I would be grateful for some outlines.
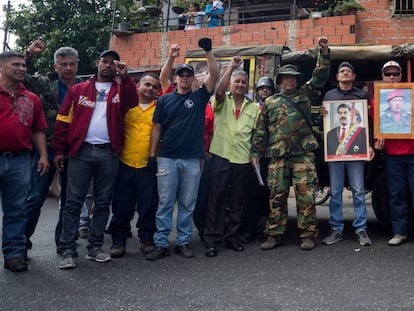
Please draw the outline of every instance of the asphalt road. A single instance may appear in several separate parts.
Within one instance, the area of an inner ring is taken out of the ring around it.
[[[371,247],[361,247],[355,242],[351,225],[353,214],[348,195],[344,195],[347,202],[345,210],[346,224],[344,241],[330,246],[321,245],[321,241],[328,231],[327,203],[318,207],[321,236],[314,251],[303,251],[299,249],[299,240],[297,236],[295,217],[290,217],[287,238],[283,245],[271,251],[260,251],[260,240],[247,244],[246,251],[239,253],[221,248],[217,258],[205,258],[196,230],[193,239],[193,247],[196,252],[196,258],[184,259],[174,254],[156,262],[146,262],[138,249],[139,245],[136,236],[128,241],[126,257],[102,264],[85,260],[87,240],[79,240],[77,268],[72,270],[59,270],[57,266],[59,258],[55,251],[53,235],[57,211],[57,199],[49,198],[43,209],[38,229],[33,238],[34,249],[29,253],[31,259],[28,273],[13,273],[0,267],[0,310],[149,310],[325,310],[414,310],[414,280],[413,276],[414,248],[413,239],[399,247],[387,246],[389,235],[380,229],[369,206],[369,231],[374,243]],[[106,235],[104,249],[110,251],[110,237]],[[290,205],[294,207],[294,200],[290,199]],[[0,263],[3,267],[3,260],[1,255]],[[295,215],[293,208],[290,214]]]

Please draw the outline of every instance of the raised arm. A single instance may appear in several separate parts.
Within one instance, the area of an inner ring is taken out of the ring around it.
[[[208,69],[208,74],[204,83],[207,89],[210,93],[213,93],[218,79],[219,77],[219,71],[218,64],[212,51],[212,42],[210,38],[201,38],[198,43],[200,47],[204,49],[206,53],[206,57]]]
[[[233,71],[239,67],[242,61],[240,57],[241,56],[234,56],[231,61],[230,65],[229,66],[221,78],[215,94],[217,104],[221,104],[225,99],[225,92],[227,91]]]
[[[162,92],[165,94],[167,91],[172,82],[171,82],[169,78],[171,75],[172,70],[174,62],[174,61],[180,54],[180,46],[177,44],[172,44],[170,47],[169,53],[167,61],[163,66],[160,73],[160,81]]]

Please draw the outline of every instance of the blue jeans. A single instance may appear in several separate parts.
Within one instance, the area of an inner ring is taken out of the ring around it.
[[[134,216],[136,210],[139,216],[137,224],[138,233],[141,243],[153,243],[153,236],[156,230],[155,223],[155,216],[157,209],[158,200],[157,189],[157,180],[155,174],[148,167],[136,168],[132,167],[120,162],[119,171],[115,188],[112,209],[112,218],[109,227],[109,231],[112,236],[113,245],[125,245],[127,238],[132,236],[130,223]]]
[[[174,205],[176,201],[178,202],[177,223],[177,234],[176,245],[184,245],[190,243],[192,234],[192,217],[196,202],[201,174],[201,160],[197,158],[185,159],[176,159],[159,157],[157,162],[158,166],[157,178],[159,202],[156,217],[156,223],[157,231],[154,235],[154,243],[158,246],[167,248],[169,244],[168,237],[172,230],[172,220]]]
[[[2,251],[5,259],[23,256],[26,248],[26,241],[25,231],[27,220],[27,211],[25,201],[29,190],[30,182],[30,171],[31,165],[29,151],[23,154],[15,157],[6,157],[0,156],[0,189],[1,195],[3,216],[2,235]]]
[[[331,193],[331,197],[329,205],[330,213],[330,218],[329,222],[332,229],[342,232],[344,227],[342,210],[343,208],[342,196],[345,178],[345,170],[346,170],[353,197],[353,202],[355,218],[352,224],[356,233],[366,229],[367,215],[365,200],[364,173],[365,161],[341,161],[339,162],[329,162],[329,170]]]
[[[32,160],[32,164],[29,193],[26,200],[26,205],[28,217],[25,234],[27,239],[27,248],[31,250],[32,244],[30,239],[35,231],[39,218],[42,206],[47,197],[51,183],[52,183],[56,170],[55,166],[51,164],[48,171],[44,175],[40,175],[40,174],[37,170],[37,164],[39,160],[40,156],[37,150],[34,155]],[[48,154],[49,162],[52,162],[54,157],[54,151],[48,147]]]
[[[408,215],[407,216],[408,208],[407,196],[408,196],[407,190],[411,191],[411,197],[414,198],[414,155],[391,155],[385,154],[385,164],[388,186],[388,190],[392,227],[394,235],[398,234],[401,235],[407,235]]]
[[[70,253],[75,255],[76,249],[76,239],[78,235],[78,229],[81,209],[87,195],[90,184],[93,178],[94,183],[93,190],[95,202],[95,207],[88,237],[89,242],[88,249],[98,249],[102,247],[104,240],[104,231],[108,219],[114,184],[118,170],[118,158],[113,152],[109,145],[98,148],[84,142],[79,150],[77,157],[69,159],[67,175],[67,196],[65,206],[63,211],[62,228],[62,233],[60,237],[60,248],[64,254]]]

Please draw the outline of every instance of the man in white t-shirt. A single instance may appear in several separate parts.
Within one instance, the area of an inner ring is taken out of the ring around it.
[[[63,211],[62,232],[59,244],[62,254],[62,259],[59,264],[60,270],[77,267],[74,258],[76,254],[76,240],[78,233],[78,226],[81,207],[86,197],[90,183],[94,179],[93,188],[95,205],[92,223],[90,227],[88,238],[89,243],[86,258],[98,262],[106,262],[111,260],[110,256],[101,249],[104,241],[104,231],[108,218],[114,184],[118,170],[118,156],[122,150],[124,139],[124,116],[129,107],[137,106],[138,100],[135,83],[132,78],[128,77],[126,64],[120,61],[119,53],[108,50],[101,53],[97,62],[98,71],[96,75],[85,82],[77,84],[69,89],[56,117],[52,147],[55,151],[54,163],[58,170],[63,170],[65,153],[69,155],[67,174],[67,200]],[[120,75],[120,84],[116,79],[117,71]]]

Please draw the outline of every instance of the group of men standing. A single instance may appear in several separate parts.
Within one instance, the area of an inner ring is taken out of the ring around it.
[[[131,237],[131,222],[136,209],[139,215],[137,226],[142,251],[151,262],[169,255],[169,243],[174,205],[178,205],[175,253],[185,258],[193,257],[194,253],[190,246],[194,211],[198,199],[200,179],[203,171],[206,148],[205,129],[206,107],[211,104],[214,114],[214,134],[209,149],[209,174],[207,203],[203,212],[205,222],[202,232],[207,257],[218,256],[217,244],[223,240],[226,247],[235,251],[244,251],[240,234],[243,214],[248,208],[249,178],[253,169],[262,164],[268,168],[266,201],[270,212],[265,231],[266,239],[261,245],[261,250],[270,250],[279,245],[287,228],[287,198],[291,184],[296,194],[297,224],[303,250],[313,250],[318,234],[314,196],[318,181],[314,152],[319,146],[310,124],[310,100],[314,93],[320,91],[328,80],[330,67],[330,52],[327,38],[321,37],[318,42],[320,50],[312,78],[304,84],[302,75],[292,63],[281,67],[276,81],[281,92],[276,92],[272,79],[260,81],[257,88],[261,99],[258,104],[246,96],[248,81],[247,73],[239,69],[242,59],[236,55],[220,78],[210,38],[200,38],[199,45],[206,53],[208,74],[203,82],[197,82],[193,67],[185,64],[177,66],[175,90],[169,87],[165,95],[158,97],[167,82],[151,74],[144,75],[137,86],[127,72],[127,66],[116,51],[106,50],[97,59],[97,74],[82,83],[75,79],[77,68],[77,51],[67,46],[55,52],[55,68],[59,78],[53,88],[45,88],[36,96],[23,86],[23,82],[35,91],[37,82],[26,75],[26,61],[44,47],[39,41],[26,56],[13,52],[0,53],[0,85],[2,129],[0,133],[0,169],[3,215],[3,241],[4,267],[14,272],[27,271],[27,250],[32,247],[30,238],[35,229],[44,200],[56,169],[62,173],[61,213],[56,232],[57,251],[62,255],[59,265],[60,269],[76,268],[76,246],[81,210],[90,188],[94,199],[93,215],[88,234],[87,259],[102,263],[125,255],[127,238]],[[346,169],[353,194],[355,213],[354,229],[360,245],[372,245],[366,230],[366,213],[363,178],[364,161],[329,163],[332,196],[330,207],[331,233],[322,241],[328,245],[341,241],[343,226],[341,196]],[[356,72],[350,63],[342,62],[337,73],[338,87],[325,95],[325,100],[358,99],[368,98],[366,93],[353,87]],[[400,206],[392,213],[395,236],[388,244],[397,245],[406,240],[406,222],[401,216],[406,207],[392,195],[391,204]],[[108,228],[113,244],[110,255],[103,251],[104,233],[112,205],[112,217]],[[374,144],[377,149],[395,150],[388,141],[379,140]],[[30,163],[31,139],[36,147],[30,184]],[[395,155],[389,155],[386,166],[390,174],[394,173]],[[373,158],[373,138],[370,130],[370,159]],[[55,168],[49,167],[49,160],[53,160]],[[402,69],[393,62],[390,67]],[[383,73],[387,74],[388,67],[384,66]],[[175,56],[170,58],[168,68]]]

